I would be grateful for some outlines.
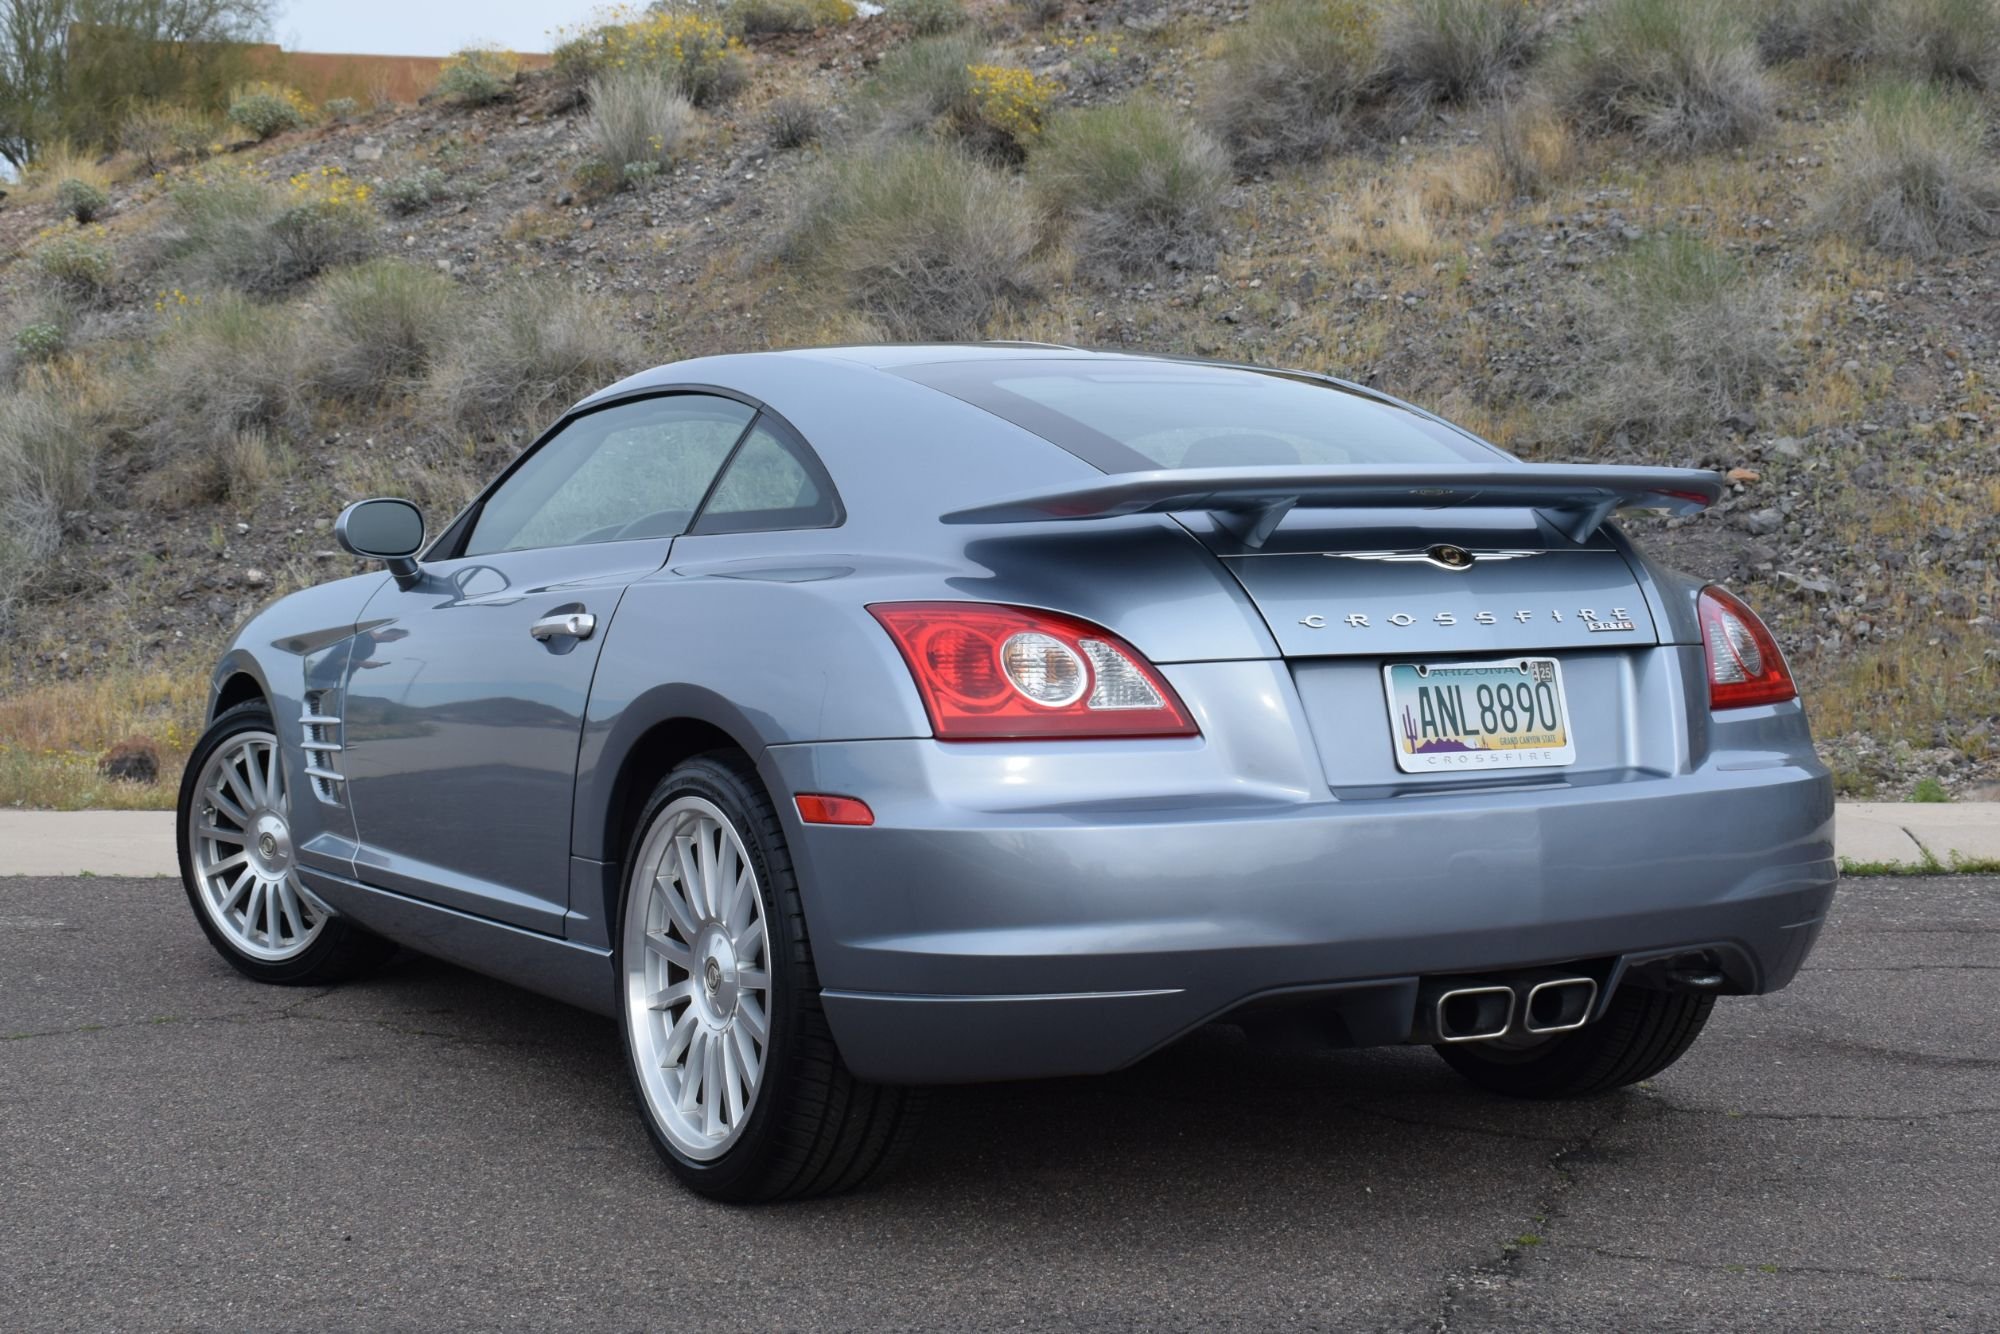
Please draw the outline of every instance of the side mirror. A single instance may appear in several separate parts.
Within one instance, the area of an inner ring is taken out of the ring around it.
[[[420,508],[406,499],[378,498],[358,501],[342,511],[335,524],[335,538],[345,550],[364,559],[383,561],[399,582],[413,579],[420,570],[414,555],[423,547],[424,521]]]

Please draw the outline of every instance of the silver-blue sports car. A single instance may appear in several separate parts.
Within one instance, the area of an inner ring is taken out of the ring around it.
[[[908,1136],[919,1084],[1084,1074],[1121,1068],[1210,1021],[1315,1034],[1329,1045],[1427,1044],[1475,1084],[1518,1097],[1589,1096],[1655,1075],[1690,1048],[1717,998],[1784,987],[1812,947],[1833,895],[1832,795],[1781,651],[1743,601],[1650,563],[1610,520],[1621,507],[1694,513],[1720,494],[1709,471],[1526,464],[1432,415],[1369,389],[1315,374],[1020,344],[843,348],[693,359],[638,374],[579,402],[436,534],[406,500],[362,500],[339,517],[343,545],[387,568],[288,595],[244,625],[214,672],[211,720],[180,790],[180,863],[197,922],[231,965],[267,983],[327,983],[406,945],[609,1015],[620,1025],[641,1113],[670,1168],[695,1189],[737,1201],[836,1191],[879,1171]]]

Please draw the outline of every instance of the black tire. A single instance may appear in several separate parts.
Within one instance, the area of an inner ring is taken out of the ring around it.
[[[1489,1042],[1438,1045],[1437,1052],[1456,1072],[1484,1089],[1514,1097],[1540,1099],[1572,1099],[1598,1095],[1645,1080],[1668,1068],[1690,1048],[1706,1024],[1714,1004],[1714,996],[1625,987],[1615,993],[1604,1016],[1587,1026],[1527,1048],[1512,1048]]]
[[[796,877],[778,816],[747,757],[725,750],[685,760],[656,787],[626,849],[614,964],[618,984],[622,1043],[642,1120],[667,1166],[681,1181],[709,1198],[747,1204],[849,1191],[889,1170],[909,1145],[921,1107],[918,1090],[860,1082],[846,1069],[826,1021]],[[623,949],[637,859],[655,823],[674,800],[691,795],[706,799],[733,823],[756,874],[770,947],[770,1035],[756,1101],[737,1141],[717,1158],[700,1162],[682,1153],[663,1132],[641,1086]]]
[[[184,772],[177,804],[176,842],[183,887],[196,920],[216,951],[242,974],[263,983],[294,986],[321,986],[349,979],[374,968],[395,952],[396,946],[340,917],[326,917],[312,943],[294,957],[276,961],[260,960],[244,953],[219,930],[201,902],[193,867],[190,831],[200,776],[210,757],[231,739],[243,733],[257,731],[278,735],[272,714],[262,699],[237,705],[217,717],[194,748]]]

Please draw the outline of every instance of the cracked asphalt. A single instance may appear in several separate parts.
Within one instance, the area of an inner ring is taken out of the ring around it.
[[[692,1198],[665,1176],[634,1114],[610,1024],[448,966],[406,955],[370,981],[318,993],[259,988],[211,954],[173,881],[0,879],[0,1327],[8,1330],[461,1328],[940,1329],[1997,1329],[2000,1316],[2000,878],[1849,880],[1809,970],[1786,993],[1725,1002],[1690,1056],[1644,1089],[1583,1104],[1506,1103],[1469,1089],[1424,1050],[1304,1053],[1257,1048],[1221,1027],[1109,1079],[943,1090],[906,1170],[870,1193],[798,1205],[736,1210]]]

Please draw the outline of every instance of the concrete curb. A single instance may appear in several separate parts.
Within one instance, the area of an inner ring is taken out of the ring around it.
[[[63,812],[0,810],[0,876],[179,876],[171,812]],[[1948,866],[1956,859],[2000,859],[2000,802],[1936,804],[1910,803],[1841,803],[1836,810],[1836,843],[1839,856],[1858,862],[1923,865],[1928,857]]]

